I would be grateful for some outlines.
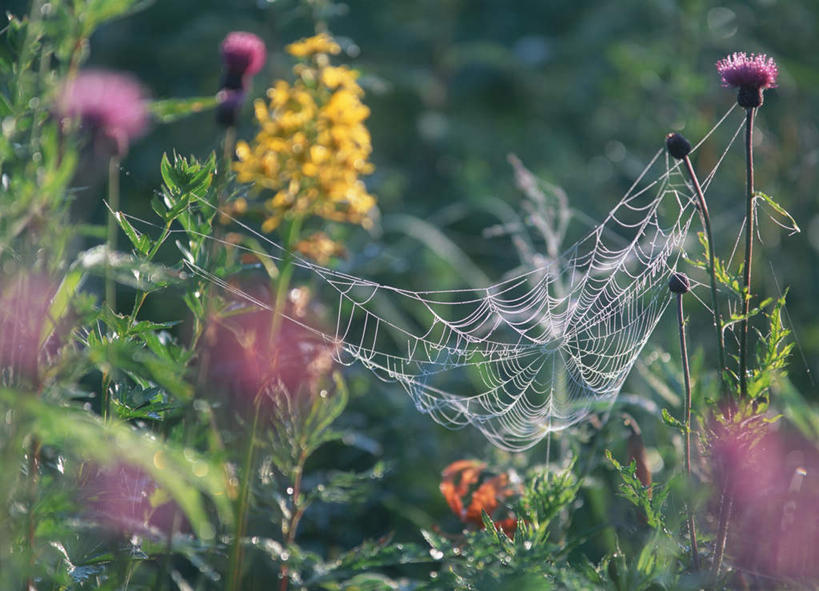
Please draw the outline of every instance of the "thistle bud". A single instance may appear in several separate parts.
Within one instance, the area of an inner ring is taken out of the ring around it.
[[[666,137],[666,146],[670,155],[676,159],[683,159],[689,154],[692,148],[691,144],[685,137],[678,133],[669,133]]]
[[[675,272],[670,276],[668,284],[671,292],[681,295],[687,293],[690,289],[690,282],[687,276],[683,273]]]

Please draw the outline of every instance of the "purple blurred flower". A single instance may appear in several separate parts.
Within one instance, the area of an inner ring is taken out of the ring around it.
[[[148,118],[144,91],[138,81],[130,75],[100,70],[85,70],[65,84],[57,100],[56,109],[59,118],[78,118],[81,122],[93,135],[94,140],[110,141],[110,149],[113,155],[122,156],[127,152],[131,141],[140,136],[147,130]]]
[[[814,443],[796,435],[779,433],[759,418],[743,425],[720,425],[714,431],[711,445],[712,475],[719,491],[726,486],[733,500],[728,551],[735,567],[742,571],[764,577],[817,580],[819,576],[819,451]]]
[[[251,78],[260,71],[266,60],[266,47],[263,41],[256,35],[248,32],[235,31],[228,34],[223,41],[221,47],[221,52],[226,71],[222,81],[222,89],[218,96],[220,102],[217,114],[217,121],[224,126],[230,127],[234,125],[239,111],[244,100],[245,94]]]
[[[773,58],[769,58],[766,54],[753,54],[749,56],[744,52],[736,52],[715,63],[721,78],[722,86],[739,88],[738,101],[740,105],[747,108],[760,106],[762,102],[762,93],[764,89],[776,87],[778,68]]]
[[[263,41],[256,35],[248,32],[236,31],[228,34],[222,43],[221,48],[222,58],[227,71],[226,82],[240,82],[241,86],[229,86],[225,85],[222,87],[236,90],[244,87],[248,79],[260,71],[266,60],[266,47]]]
[[[41,351],[40,341],[52,297],[58,287],[44,275],[33,273],[28,275],[22,274],[0,278],[0,381],[31,384],[37,382],[38,366]]]
[[[156,504],[157,483],[142,468],[126,463],[118,463],[112,466],[104,468],[92,465],[88,466],[88,476],[81,486],[81,496],[88,511],[107,529],[124,532],[141,532],[153,529],[166,533],[171,530],[174,520],[174,513],[180,509],[173,501]],[[182,531],[189,531],[189,524],[183,519],[180,524]]]

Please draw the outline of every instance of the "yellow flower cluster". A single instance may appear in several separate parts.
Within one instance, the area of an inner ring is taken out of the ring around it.
[[[357,73],[347,67],[330,65],[328,54],[339,54],[340,48],[329,35],[321,34],[286,46],[289,54],[302,59],[294,68],[295,80],[292,84],[280,79],[267,92],[269,103],[260,100],[255,102],[255,113],[260,129],[252,143],[239,141],[236,148],[238,162],[234,165],[239,182],[253,183],[258,190],[270,190],[274,195],[265,201],[266,219],[261,227],[266,232],[273,231],[286,216],[316,215],[326,219],[371,226],[375,200],[368,192],[360,177],[374,171],[368,159],[372,149],[370,135],[364,123],[370,111],[361,101],[363,92],[357,81]]]

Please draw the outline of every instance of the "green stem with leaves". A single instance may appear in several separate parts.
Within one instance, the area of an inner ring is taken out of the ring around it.
[[[240,587],[242,560],[242,539],[245,535],[249,502],[250,485],[253,473],[254,449],[258,431],[260,407],[264,391],[264,385],[256,395],[254,402],[254,416],[248,443],[242,475],[237,511],[233,547],[231,555],[229,587],[229,591],[238,591]],[[271,351],[276,351],[276,340],[281,327],[282,317],[285,310],[286,297],[293,271],[293,262],[292,249],[298,241],[303,221],[303,216],[297,216],[290,225],[286,247],[286,251],[276,283],[276,293],[269,342]],[[276,359],[272,359],[272,363],[275,368]]]
[[[236,517],[233,545],[231,553],[228,590],[233,591],[239,591],[240,587],[243,552],[242,541],[246,533],[247,517],[252,479],[255,445],[260,413],[260,405],[262,397],[261,391],[256,394],[254,401],[254,415],[243,465]]]

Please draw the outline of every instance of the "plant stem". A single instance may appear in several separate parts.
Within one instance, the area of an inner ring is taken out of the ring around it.
[[[105,265],[105,302],[112,312],[116,312],[116,287],[111,273],[110,266],[111,258],[116,250],[117,235],[116,232],[116,221],[113,215],[119,210],[119,175],[120,161],[118,157],[112,156],[109,161],[108,180],[108,190],[109,206],[112,212],[108,217],[107,226],[106,252]]]
[[[297,463],[293,470],[292,478],[293,482],[292,504],[293,506],[290,521],[286,525],[286,531],[284,531],[285,524],[283,521],[283,537],[285,541],[285,548],[294,543],[299,523],[305,511],[305,507],[301,505],[299,498],[301,490],[302,477],[307,456],[306,450],[303,446]],[[280,591],[287,591],[288,585],[288,580],[287,575],[288,569],[286,565],[282,564],[280,570]]]
[[[748,108],[746,112],[745,139],[746,163],[746,186],[747,190],[746,211],[746,236],[744,274],[743,303],[743,316],[740,327],[739,373],[740,385],[740,393],[743,398],[747,396],[748,321],[750,309],[751,291],[751,276],[753,245],[753,235],[755,223],[754,206],[753,136],[753,127],[756,108]]]
[[[40,454],[40,442],[36,437],[32,437],[29,452],[28,462],[29,478],[29,498],[27,538],[28,548],[28,558],[27,589],[35,589],[33,575],[35,563],[35,534],[36,530],[35,509],[37,498],[38,478]]]
[[[229,591],[238,591],[240,582],[240,575],[242,560],[241,538],[245,535],[249,497],[250,482],[252,477],[254,445],[258,429],[260,407],[264,388],[264,384],[254,399],[254,416],[243,470],[234,542],[231,558]],[[278,278],[270,336],[270,351],[276,351],[275,344],[281,324],[281,320],[286,300],[286,296],[293,270],[291,249],[298,239],[302,225],[303,217],[299,216],[293,222],[290,228],[287,244],[287,249]],[[271,360],[275,368],[276,359]]]
[[[720,497],[719,519],[717,537],[715,541],[713,565],[712,566],[712,576],[715,583],[720,573],[727,539],[729,522],[733,504],[733,500],[730,494],[727,481],[723,486]]]
[[[725,379],[726,363],[725,347],[721,316],[719,312],[715,266],[715,248],[711,226],[710,217],[705,197],[689,157],[686,155],[683,160],[687,171],[695,190],[699,205],[700,215],[708,246],[710,286],[712,305],[712,310],[718,346],[720,383],[723,389],[723,395],[726,399],[730,397]]]
[[[228,126],[225,131],[223,149],[223,156],[224,164],[223,175],[226,175],[230,168],[233,157],[234,146],[236,137],[236,130],[235,126]]]
[[[688,483],[691,484],[691,393],[690,376],[683,310],[682,294],[677,294],[677,311],[680,339],[680,343],[685,389],[685,411],[684,415],[685,439],[684,443],[685,467]],[[690,537],[692,563],[695,569],[699,571],[699,560],[693,510],[690,501],[687,505],[688,528]]]
[[[270,337],[271,346],[275,350],[274,344],[281,326],[287,295],[293,271],[293,263],[292,250],[298,241],[302,226],[303,220],[303,216],[298,216],[292,221],[288,234],[288,238],[286,244],[286,251],[282,263],[281,269],[277,281]]]
[[[258,392],[254,401],[254,415],[243,466],[236,518],[233,546],[231,554],[228,590],[235,591],[240,590],[241,569],[243,556],[242,539],[245,534],[253,467],[255,441],[258,427],[262,391]]]

